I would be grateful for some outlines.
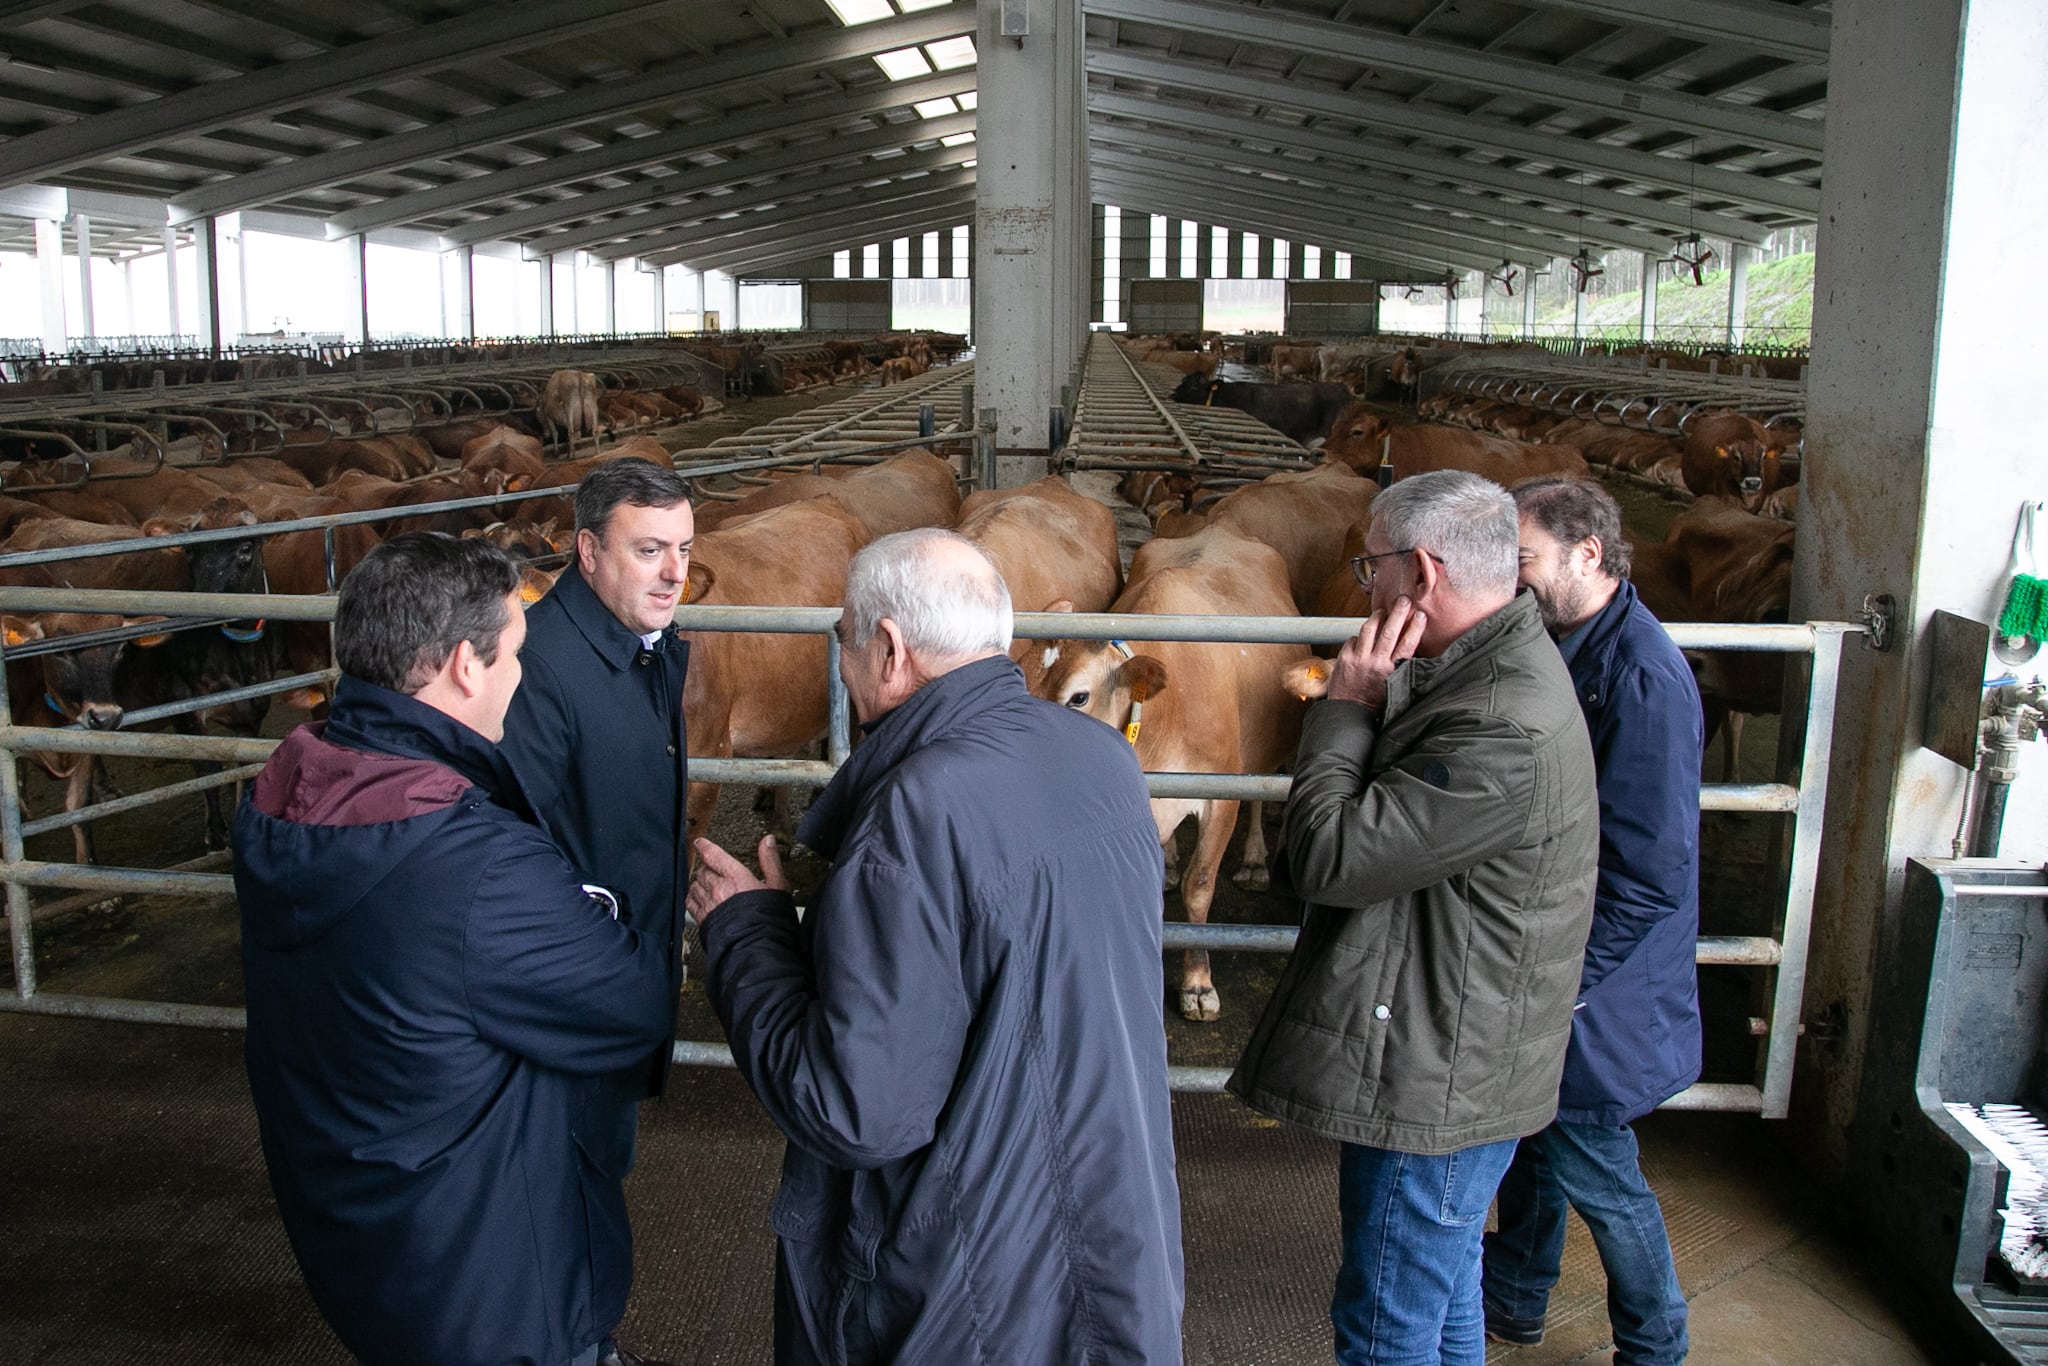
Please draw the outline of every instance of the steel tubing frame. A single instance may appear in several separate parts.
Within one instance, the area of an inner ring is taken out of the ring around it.
[[[1702,809],[1790,813],[1795,818],[1789,900],[1780,937],[1701,937],[1697,962],[1769,968],[1777,973],[1771,1021],[1799,1020],[1842,637],[1861,628],[1838,622],[1794,625],[1666,627],[1683,648],[1732,648],[1813,655],[1799,785],[1703,785]],[[32,916],[24,892],[28,885],[185,896],[231,894],[229,875],[67,865],[24,859],[23,834],[57,827],[48,821],[23,827],[14,754],[31,750],[260,761],[277,742],[54,730],[6,725],[0,729],[0,880],[6,883],[18,986],[0,995],[0,1009],[92,1015],[85,998],[59,996],[47,1007],[33,985]],[[1015,621],[1020,638],[1116,639],[1328,644],[1349,638],[1360,624],[1350,619],[1021,613]],[[49,610],[61,605],[131,613],[202,606],[213,614],[248,615],[258,607],[277,620],[331,620],[332,598],[221,599],[207,595],[40,589],[0,591],[0,605]],[[1748,1111],[1781,1118],[1788,1108],[1796,1028],[1768,1029],[1760,1085],[1702,1084],[1672,1099],[1668,1107]],[[823,786],[847,754],[847,710],[843,687],[832,687],[828,761],[691,758],[693,774],[706,781]],[[825,634],[833,683],[837,683],[836,608],[686,607],[677,610],[677,623],[691,630]],[[1214,796],[1250,800],[1283,800],[1290,780],[1284,775],[1146,774],[1154,796]],[[1164,947],[1263,952],[1290,952],[1296,932],[1291,926],[1197,926],[1174,923],[1163,930]],[[217,1009],[161,1003],[107,1002],[105,1018],[220,1026]],[[1219,1090],[1227,1073],[1219,1069],[1172,1068],[1176,1090]],[[677,1041],[677,1062],[730,1065],[730,1056],[716,1045]]]

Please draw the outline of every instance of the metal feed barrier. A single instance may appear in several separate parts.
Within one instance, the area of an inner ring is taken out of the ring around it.
[[[1778,1118],[1787,1113],[1800,1016],[1842,637],[1863,628],[1840,623],[1669,627],[1679,646],[1812,655],[1798,784],[1712,784],[1702,787],[1702,809],[1778,813],[1794,818],[1788,896],[1777,936],[1700,938],[1698,962],[1759,968],[1775,977],[1755,1084],[1698,1084],[1667,1103],[1669,1108],[1745,1111]],[[15,986],[0,995],[0,1009],[143,1023],[242,1028],[241,1010],[41,992],[35,981],[32,886],[91,892],[231,896],[232,878],[215,872],[89,866],[26,859],[23,838],[247,776],[247,769],[109,802],[65,817],[24,824],[16,757],[31,751],[209,760],[245,766],[262,762],[277,742],[0,725],[0,881],[5,881]],[[848,708],[837,670],[836,608],[685,607],[676,620],[690,630],[823,634],[827,640],[831,724],[825,760],[691,758],[692,777],[709,782],[823,786],[849,751]],[[1352,636],[1360,623],[1346,619],[1024,613],[1016,618],[1020,637],[1329,644]],[[95,611],[222,619],[264,617],[274,622],[332,620],[333,598],[0,588],[0,610]],[[1154,796],[1284,801],[1287,776],[1151,773],[1146,778]],[[1287,953],[1294,943],[1294,926],[1169,925],[1165,947]],[[690,467],[695,475],[737,472],[818,459],[818,451],[803,450]],[[678,1064],[732,1066],[723,1045],[678,1040],[673,1051]],[[1172,1067],[1171,1084],[1181,1091],[1218,1091],[1227,1075],[1222,1069]],[[240,528],[152,539],[152,548],[248,537]],[[267,534],[392,516],[379,513],[267,525]],[[281,692],[323,676],[311,675],[239,690],[238,697]],[[118,543],[46,554],[44,560],[123,551]],[[23,652],[0,649],[0,703],[4,703],[4,658]],[[179,706],[193,710],[222,702],[218,695]],[[955,435],[985,446],[987,432]]]

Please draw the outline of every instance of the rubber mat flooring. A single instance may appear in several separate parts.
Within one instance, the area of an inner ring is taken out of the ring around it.
[[[0,1362],[10,1366],[215,1366],[219,1363],[343,1363],[348,1358],[323,1325],[299,1280],[267,1188],[241,1068],[238,1034],[0,1014]],[[1693,1316],[1694,1363],[1916,1363],[1942,1360],[1928,1343],[1915,1343],[1902,1292],[1826,1231],[1766,1124],[1746,1117],[1670,1114],[1644,1122],[1646,1161],[1667,1211]],[[1216,1096],[1180,1096],[1175,1105],[1188,1267],[1185,1334],[1189,1366],[1286,1366],[1329,1361],[1327,1298],[1336,1260],[1335,1149]],[[684,1070],[665,1101],[644,1108],[640,1166],[629,1182],[639,1274],[623,1338],[639,1349],[678,1363],[767,1363],[772,1243],[765,1223],[782,1144],[733,1073]],[[239,995],[232,906],[189,901],[87,914],[48,942],[45,989],[232,1005]],[[1608,1359],[1602,1280],[1585,1233],[1575,1224],[1546,1342],[1539,1348],[1494,1348],[1488,1359],[1523,1366]]]

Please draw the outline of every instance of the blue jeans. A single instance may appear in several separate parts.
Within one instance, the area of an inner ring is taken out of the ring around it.
[[[1499,1189],[1498,1232],[1486,1235],[1484,1247],[1484,1300],[1487,1317],[1517,1328],[1540,1331],[1559,1271],[1566,1232],[1566,1204],[1577,1210],[1591,1232],[1608,1282],[1608,1306],[1617,1366],[1671,1366],[1684,1360],[1688,1352],[1687,1305],[1679,1286],[1661,1208],[1641,1172],[1637,1140],[1630,1126],[1597,1126],[1556,1122],[1524,1141]]]
[[[1480,1289],[1481,1240],[1488,1208],[1517,1145],[1512,1139],[1436,1157],[1345,1144],[1340,1153],[1341,1260],[1332,1307],[1336,1361],[1342,1366],[1479,1366],[1485,1358]]]

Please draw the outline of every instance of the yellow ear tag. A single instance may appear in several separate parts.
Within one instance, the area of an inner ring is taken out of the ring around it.
[[[1131,745],[1135,747],[1138,741],[1142,723],[1134,718],[1124,729],[1124,736]]]

